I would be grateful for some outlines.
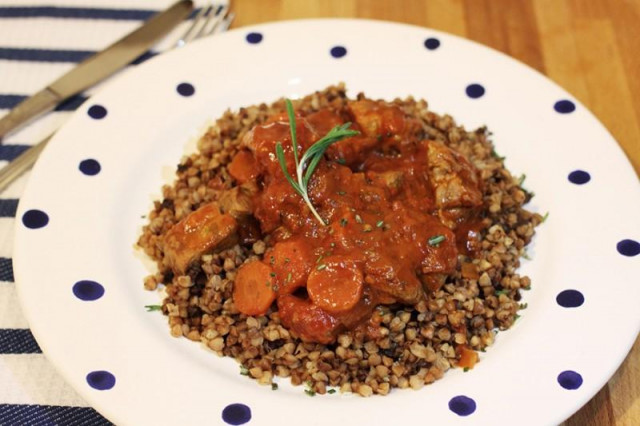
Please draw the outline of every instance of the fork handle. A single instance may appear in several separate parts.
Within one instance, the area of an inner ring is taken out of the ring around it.
[[[53,135],[52,134],[24,152],[6,166],[0,170],[0,191],[4,190],[8,185],[33,165],[44,148]]]

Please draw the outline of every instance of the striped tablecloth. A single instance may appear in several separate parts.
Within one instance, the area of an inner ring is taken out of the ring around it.
[[[93,53],[102,49],[137,27],[155,13],[169,6],[175,0],[0,0],[0,116]],[[16,208],[29,177],[27,173],[0,194],[0,425],[101,425],[110,423],[84,401],[59,375],[45,357],[30,331],[29,326],[22,314],[16,292],[12,266],[13,232]],[[69,100],[26,127],[5,137],[0,144],[0,168],[63,124],[78,106],[95,91],[100,89],[100,85]],[[136,63],[172,46],[190,23],[184,22],[150,52]],[[196,7],[205,3],[196,1]],[[227,2],[218,0],[217,4]]]

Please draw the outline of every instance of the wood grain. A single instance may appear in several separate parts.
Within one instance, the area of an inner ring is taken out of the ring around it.
[[[355,17],[403,22],[432,28],[472,39],[508,54],[545,74],[568,91],[594,113],[612,134],[640,175],[640,0],[236,0],[231,3],[237,15],[234,28],[269,21],[321,17]],[[614,376],[592,400],[565,422],[565,426],[640,426],[640,340],[638,340],[623,364]]]

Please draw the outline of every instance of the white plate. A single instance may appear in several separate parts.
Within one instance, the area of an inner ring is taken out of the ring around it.
[[[632,256],[639,240],[640,186],[632,168],[609,133],[582,105],[548,79],[506,56],[472,42],[429,29],[390,23],[353,20],[308,20],[241,28],[159,57],[127,73],[82,106],[54,138],[36,166],[18,211],[14,264],[20,298],[33,332],[47,357],[91,405],[118,425],[215,424],[243,420],[228,413],[250,414],[250,425],[396,424],[422,422],[439,425],[538,425],[559,423],[581,407],[605,384],[626,356],[639,331],[639,256]],[[441,380],[419,391],[396,390],[386,397],[363,398],[336,394],[311,397],[281,379],[279,391],[259,385],[243,376],[234,360],[219,358],[189,340],[171,338],[163,315],[145,312],[144,305],[158,303],[158,294],[142,290],[148,265],[132,248],[160,187],[206,122],[232,108],[310,93],[342,80],[347,83],[351,96],[362,90],[372,97],[412,96],[427,99],[435,112],[450,113],[469,130],[487,123],[498,151],[514,174],[527,173],[526,186],[537,194],[528,208],[550,216],[541,227],[521,271],[532,276],[533,289],[524,295],[529,307],[511,330],[498,335],[496,344],[481,356],[481,362],[472,372],[451,371]],[[83,279],[99,283],[105,294],[93,301],[80,300],[72,290]],[[578,290],[585,302],[569,309],[558,304],[558,295],[569,289]],[[577,169],[589,173],[589,182],[573,184],[568,176]],[[480,84],[486,92],[475,99],[466,94],[469,84]],[[176,88],[183,82],[196,88],[192,96],[181,96]],[[106,109],[107,115],[97,120],[89,115],[99,105]],[[555,105],[575,106],[573,112],[557,113]],[[346,48],[346,55],[334,58],[335,46]],[[461,400],[469,415],[455,414]],[[36,211],[45,212],[49,222],[43,225]],[[95,173],[89,158],[100,163],[99,173]]]

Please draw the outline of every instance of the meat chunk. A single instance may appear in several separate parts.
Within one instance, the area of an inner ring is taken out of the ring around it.
[[[291,173],[295,170],[294,157],[291,136],[291,129],[288,121],[285,117],[283,121],[276,121],[255,127],[243,137],[242,146],[246,148],[253,154],[259,173],[263,173],[268,176],[273,176],[281,173],[281,167],[276,154],[276,146],[279,142],[282,146],[288,168]],[[314,130],[308,122],[302,117],[296,117],[296,130],[298,150],[298,155],[301,156],[305,149],[315,142],[316,135]]]
[[[366,174],[367,179],[371,182],[371,184],[380,188],[383,188],[388,190],[391,196],[394,196],[398,194],[402,191],[405,178],[405,172],[401,170],[393,170],[389,171],[377,172],[371,171],[367,171]]]
[[[305,341],[317,342],[326,344],[332,342],[340,328],[340,323],[336,318],[310,302],[309,300],[304,300],[292,295],[282,295],[277,300],[279,312],[283,325],[288,328],[294,331]]]
[[[447,276],[446,274],[436,273],[427,273],[429,274],[420,275],[420,279],[423,285],[425,292],[429,293],[438,291],[444,284],[446,280]]]
[[[373,311],[378,303],[384,304],[386,302],[395,303],[395,300],[385,295],[381,296],[382,293],[375,293],[377,292],[366,285],[363,290],[363,295],[355,306],[351,309],[343,313],[333,314],[337,319],[345,328],[350,330],[365,322],[370,318]]]
[[[455,234],[451,230],[441,225],[436,227],[431,227],[430,235],[427,240],[427,243],[423,245],[423,258],[421,262],[421,273],[425,274],[430,273],[450,273],[454,271],[457,264],[457,257],[458,253]]]
[[[347,103],[349,110],[353,116],[355,121],[361,129],[364,135],[372,138],[376,138],[391,135],[402,134],[406,127],[405,113],[396,106],[392,106],[383,102],[378,102],[370,100],[359,100]]]
[[[165,256],[165,261],[176,274],[184,274],[191,263],[204,254],[233,246],[237,241],[237,222],[231,215],[221,213],[219,207],[215,202],[203,206],[188,215],[175,225],[167,232],[163,241],[163,248]]]
[[[482,205],[482,193],[480,187],[480,180],[475,169],[464,156],[456,152],[439,142],[435,141],[429,141],[427,150],[428,162],[428,174],[435,197],[436,207],[443,209],[450,209],[458,207],[475,207]]]
[[[257,193],[258,188],[254,181],[250,181],[223,192],[218,201],[220,208],[222,212],[231,216],[236,219],[252,214],[254,209],[253,202],[253,196]]]
[[[398,269],[390,259],[380,257],[376,259],[370,259],[365,266],[365,282],[377,291],[388,294],[399,301],[406,304],[416,304],[424,295],[421,283],[414,272],[404,269]]]
[[[247,150],[242,150],[236,154],[228,167],[229,174],[240,184],[254,180],[259,174],[258,165],[252,153]]]

